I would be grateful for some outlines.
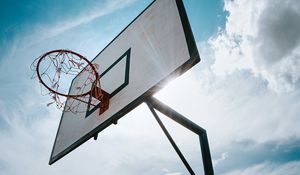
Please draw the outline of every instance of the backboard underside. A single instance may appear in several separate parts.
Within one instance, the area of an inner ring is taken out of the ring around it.
[[[93,106],[88,108],[87,104],[80,107],[88,111],[86,113],[81,113],[63,112],[50,158],[49,164],[53,163],[119,119],[144,101],[148,97],[152,95],[163,87],[163,85],[173,78],[179,76],[201,60],[200,59],[187,17],[184,8],[182,0],[155,0],[96,56],[92,62],[100,66],[99,72],[101,84],[101,88],[110,94],[109,104],[109,108],[99,116],[99,106]],[[70,89],[70,93],[79,84],[83,81],[80,75],[73,80]]]

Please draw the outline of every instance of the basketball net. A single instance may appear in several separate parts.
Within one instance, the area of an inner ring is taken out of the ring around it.
[[[108,96],[109,94],[102,90],[100,84],[100,78],[98,72],[99,68],[99,64],[92,64],[91,62],[81,55],[72,51],[66,50],[54,50],[44,54],[36,59],[34,61],[31,65],[31,70],[35,72],[32,76],[32,80],[33,79],[37,78],[41,86],[41,94],[50,96],[51,100],[47,105],[48,106],[55,104],[57,108],[61,110],[66,112],[79,113],[87,111],[87,106],[97,106],[101,102],[101,106],[100,113],[105,111],[108,107]],[[71,86],[75,88],[71,88],[67,94],[66,91],[67,87],[65,83],[67,81],[71,82]],[[75,76],[77,81],[71,81]],[[103,97],[105,94],[105,98]]]

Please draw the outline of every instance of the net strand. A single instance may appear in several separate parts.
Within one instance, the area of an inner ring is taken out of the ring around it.
[[[86,112],[87,103],[91,102],[90,103],[91,106],[95,106],[99,103],[99,99],[94,98],[92,95],[92,90],[95,86],[101,89],[100,82],[100,78],[95,71],[99,69],[99,64],[90,64],[84,60],[81,56],[73,54],[72,52],[65,50],[58,50],[58,51],[45,54],[35,59],[30,66],[31,70],[34,72],[31,78],[34,79],[38,77],[37,72],[38,70],[42,80],[39,80],[40,83],[41,93],[43,96],[48,95],[51,97],[51,101],[45,105],[50,106],[55,104],[58,109],[68,112],[76,113],[81,112]],[[64,76],[82,76],[80,75],[87,76],[85,80],[80,84],[75,86],[75,88],[71,89],[69,93],[72,93],[72,95],[78,95],[76,98],[64,97],[54,92],[59,92],[61,89],[61,77]],[[46,88],[46,92],[44,92],[45,87],[42,85],[41,81],[46,82],[48,87],[51,87],[52,91]],[[96,97],[101,96],[101,91],[96,91]],[[81,96],[80,95],[85,93],[90,91],[89,95]],[[43,62],[43,66],[38,66],[39,62]]]

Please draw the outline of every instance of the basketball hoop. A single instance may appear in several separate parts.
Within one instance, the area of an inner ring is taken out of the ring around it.
[[[56,104],[57,108],[62,110],[66,112],[71,112],[75,113],[87,111],[87,106],[97,106],[100,102],[100,114],[107,110],[109,106],[109,94],[101,89],[100,81],[100,77],[98,73],[99,65],[91,63],[90,61],[83,56],[75,52],[68,50],[54,50],[46,53],[39,57],[32,63],[31,68],[35,73],[31,78],[38,78],[40,84],[45,87],[48,92],[42,95],[50,95],[53,101],[47,104],[47,107],[54,103]],[[62,91],[65,82],[74,78],[74,76],[81,76],[83,77],[81,82],[71,82],[77,87],[68,93]],[[62,98],[66,98],[63,101]]]

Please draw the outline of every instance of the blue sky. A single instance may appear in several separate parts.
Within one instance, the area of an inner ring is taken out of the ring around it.
[[[262,0],[258,2],[242,0],[184,0],[185,5],[202,61],[191,70],[168,85],[155,96],[206,129],[208,133],[215,172],[222,175],[249,174],[285,174],[296,175],[300,170],[300,116],[300,33],[300,3],[295,0]],[[32,61],[41,54],[52,49],[65,48],[79,52],[91,59],[137,15],[151,2],[150,0],[60,1],[2,1],[0,7],[0,49],[1,53],[0,62],[0,155],[0,174],[108,174],[158,174],[179,175],[187,172],[155,122],[145,105],[140,106],[127,115],[115,126],[110,127],[99,135],[98,141],[90,140],[52,166],[47,165],[61,113],[62,112],[54,108],[46,106],[50,99],[41,95],[38,83],[30,78],[32,73],[29,67]],[[197,138],[171,121],[162,117],[167,126],[194,169],[200,174],[203,172]]]

